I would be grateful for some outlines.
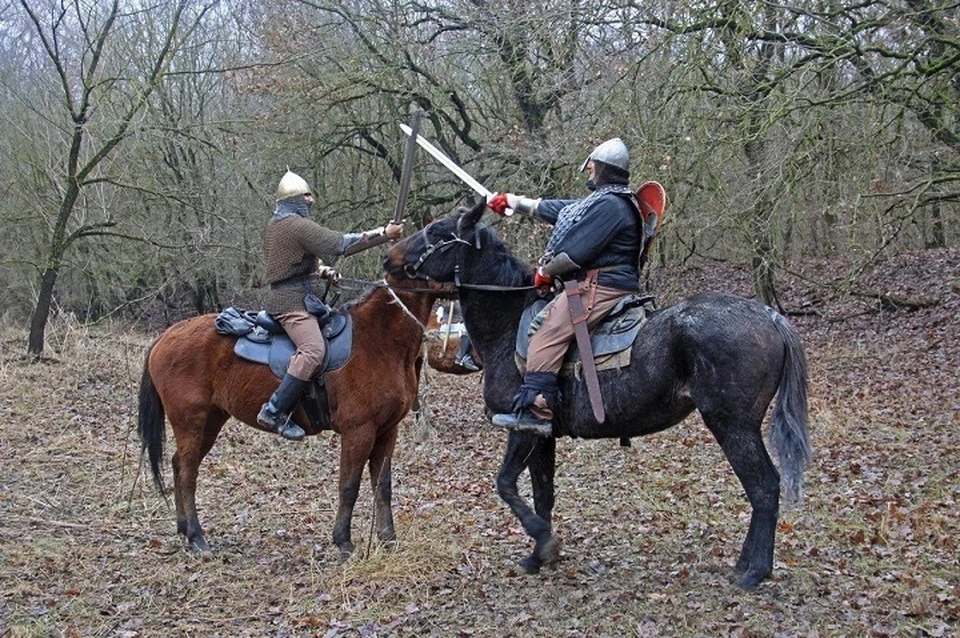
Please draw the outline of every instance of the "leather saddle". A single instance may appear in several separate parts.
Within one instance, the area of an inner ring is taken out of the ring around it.
[[[591,345],[598,369],[605,367],[624,367],[629,365],[629,351],[645,321],[649,310],[653,307],[654,299],[652,295],[630,294],[621,299],[591,333]],[[516,355],[523,363],[526,359],[530,338],[539,326],[535,321],[540,312],[544,309],[549,301],[541,299],[526,308],[521,318],[516,339]],[[581,356],[576,342],[572,341],[564,360],[563,374],[576,368]],[[612,365],[602,365],[612,361]]]
[[[242,359],[269,366],[273,374],[279,378],[283,377],[296,347],[278,322],[268,313],[262,310],[258,312],[241,311],[231,307],[224,310],[215,318],[215,328],[219,334],[237,337],[234,349],[235,354]],[[319,431],[331,429],[331,418],[326,388],[324,382],[324,373],[342,367],[349,360],[352,350],[352,319],[348,311],[341,309],[318,318],[326,345],[324,361],[305,391],[300,403],[315,430]]]
[[[281,326],[268,312],[262,310],[252,316],[253,325],[249,332],[239,336],[234,347],[235,354],[245,360],[268,365],[275,376],[282,378],[286,371],[290,358],[296,350],[296,346],[286,334]],[[348,361],[352,351],[352,319],[346,310],[342,309],[326,315],[321,322],[321,330],[326,342],[326,346],[323,363],[317,373],[318,378],[328,371],[340,368]],[[245,313],[249,318],[252,313]]]

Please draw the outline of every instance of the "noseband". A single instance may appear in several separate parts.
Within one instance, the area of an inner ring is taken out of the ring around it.
[[[418,272],[420,268],[427,259],[436,252],[443,252],[450,247],[460,243],[471,247],[471,244],[453,232],[451,238],[442,240],[436,243],[427,244],[427,246],[423,253],[414,264],[404,264],[404,272],[409,278],[413,279],[430,280],[430,277]],[[476,247],[479,251],[479,236],[476,237]],[[456,268],[457,273],[459,273],[459,262]]]

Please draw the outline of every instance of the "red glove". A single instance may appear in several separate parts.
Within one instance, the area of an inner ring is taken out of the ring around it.
[[[487,206],[496,213],[501,216],[505,216],[505,212],[508,207],[507,193],[500,193],[492,197],[488,203],[487,201]]]
[[[545,293],[549,292],[553,284],[553,276],[543,273],[538,269],[535,274],[534,281],[534,285],[540,293]]]

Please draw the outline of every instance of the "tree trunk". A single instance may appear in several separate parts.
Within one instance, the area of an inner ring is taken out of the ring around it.
[[[31,317],[28,341],[28,355],[32,356],[35,360],[41,357],[44,349],[45,341],[45,330],[49,316],[55,284],[59,271],[59,259],[42,273],[37,304]]]
[[[928,248],[946,248],[946,234],[941,209],[941,203],[938,201],[932,205],[931,214],[931,223],[932,239],[928,244]]]
[[[764,255],[758,249],[758,253],[753,257],[752,264],[752,270],[755,290],[760,300],[767,305],[775,308],[776,298],[776,294],[773,276],[773,266],[768,257]]]
[[[72,213],[79,195],[79,186],[72,176],[63,198],[49,245],[49,252],[46,261],[47,265],[42,272],[37,303],[31,318],[28,340],[28,354],[37,360],[42,356],[45,343],[45,330],[51,308],[53,293],[65,252],[70,242],[66,237],[67,223]]]

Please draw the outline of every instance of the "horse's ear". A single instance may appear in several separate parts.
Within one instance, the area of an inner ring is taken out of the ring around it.
[[[470,210],[468,214],[463,219],[465,226],[472,227],[479,223],[487,207],[485,199],[481,198]]]

